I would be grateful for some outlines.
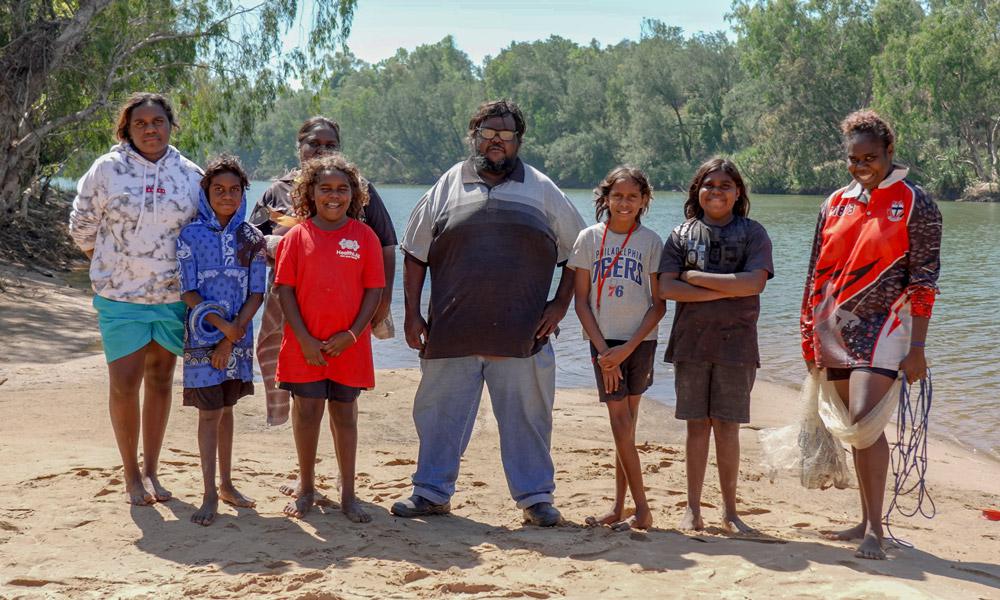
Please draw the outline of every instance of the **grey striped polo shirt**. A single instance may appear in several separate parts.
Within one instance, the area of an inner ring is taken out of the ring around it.
[[[534,334],[548,297],[555,267],[567,262],[579,231],[586,225],[573,204],[546,175],[519,160],[511,176],[491,189],[476,172],[471,159],[450,168],[419,201],[409,218],[401,245],[404,252],[429,267],[431,282],[427,343],[421,357],[429,359],[479,355],[526,357],[538,352],[548,339],[536,340]]]

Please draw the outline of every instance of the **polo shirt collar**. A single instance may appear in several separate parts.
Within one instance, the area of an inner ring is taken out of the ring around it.
[[[898,182],[903,180],[908,174],[909,168],[894,164],[893,169],[887,177],[879,184],[877,189],[885,189]],[[842,195],[842,198],[857,199],[867,204],[868,194],[862,194],[864,187],[856,180],[851,183]]]
[[[461,170],[462,180],[463,184],[473,184],[478,183],[487,185],[476,170],[473,158],[469,157],[463,164]],[[520,183],[524,183],[525,172],[525,168],[523,163],[520,158],[516,158],[515,168],[506,178]]]

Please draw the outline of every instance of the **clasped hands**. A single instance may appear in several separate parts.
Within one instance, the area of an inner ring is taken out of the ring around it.
[[[325,341],[321,341],[311,336],[306,339],[300,339],[300,346],[307,363],[314,366],[325,366],[327,363],[323,355],[328,355],[334,357],[338,356],[345,350],[356,342],[355,338],[346,330],[334,334]]]
[[[605,392],[609,394],[616,392],[618,389],[623,376],[619,365],[628,357],[630,353],[624,345],[621,345],[610,348],[599,354],[595,360],[597,364],[601,369]]]

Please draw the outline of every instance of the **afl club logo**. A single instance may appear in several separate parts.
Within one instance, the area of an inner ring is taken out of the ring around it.
[[[904,214],[904,205],[902,201],[897,200],[893,201],[888,211],[888,220],[892,222],[898,222],[903,218]]]

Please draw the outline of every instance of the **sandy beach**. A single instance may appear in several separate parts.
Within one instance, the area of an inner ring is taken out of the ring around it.
[[[754,391],[752,425],[743,428],[740,497],[745,520],[763,533],[754,539],[729,536],[718,527],[720,499],[713,457],[704,490],[709,529],[697,533],[674,530],[685,508],[683,428],[666,406],[644,401],[638,437],[655,525],[648,533],[583,527],[584,518],[607,510],[613,493],[613,446],[606,413],[592,390],[558,390],[552,451],[557,471],[557,503],[567,522],[546,530],[523,525],[503,479],[495,420],[485,399],[462,470],[451,516],[403,521],[387,512],[392,502],[408,495],[418,445],[410,414],[418,370],[384,370],[377,373],[377,388],[360,397],[358,494],[374,518],[369,525],[350,524],[332,501],[301,520],[286,518],[278,486],[295,478],[296,464],[290,426],[266,427],[262,386],[236,407],[235,478],[240,490],[257,500],[257,509],[222,508],[216,523],[207,529],[188,522],[200,502],[201,480],[196,441],[197,410],[181,407],[180,367],[175,373],[175,402],[161,460],[161,480],[176,497],[153,507],[131,507],[124,502],[120,463],[107,413],[106,370],[89,293],[68,287],[60,277],[2,267],[0,301],[0,458],[0,598],[295,598],[305,600],[371,598],[656,598],[689,597],[762,598],[1000,598],[1000,523],[984,520],[980,508],[1000,508],[1000,463],[941,441],[932,441],[929,488],[938,509],[935,519],[893,517],[893,531],[916,548],[889,547],[886,562],[855,559],[852,544],[824,540],[818,531],[853,524],[859,519],[857,490],[805,490],[790,476],[770,482],[761,468],[757,429],[790,424],[798,415],[797,391],[761,382]],[[328,432],[320,441],[319,487],[336,499],[336,464]]]

